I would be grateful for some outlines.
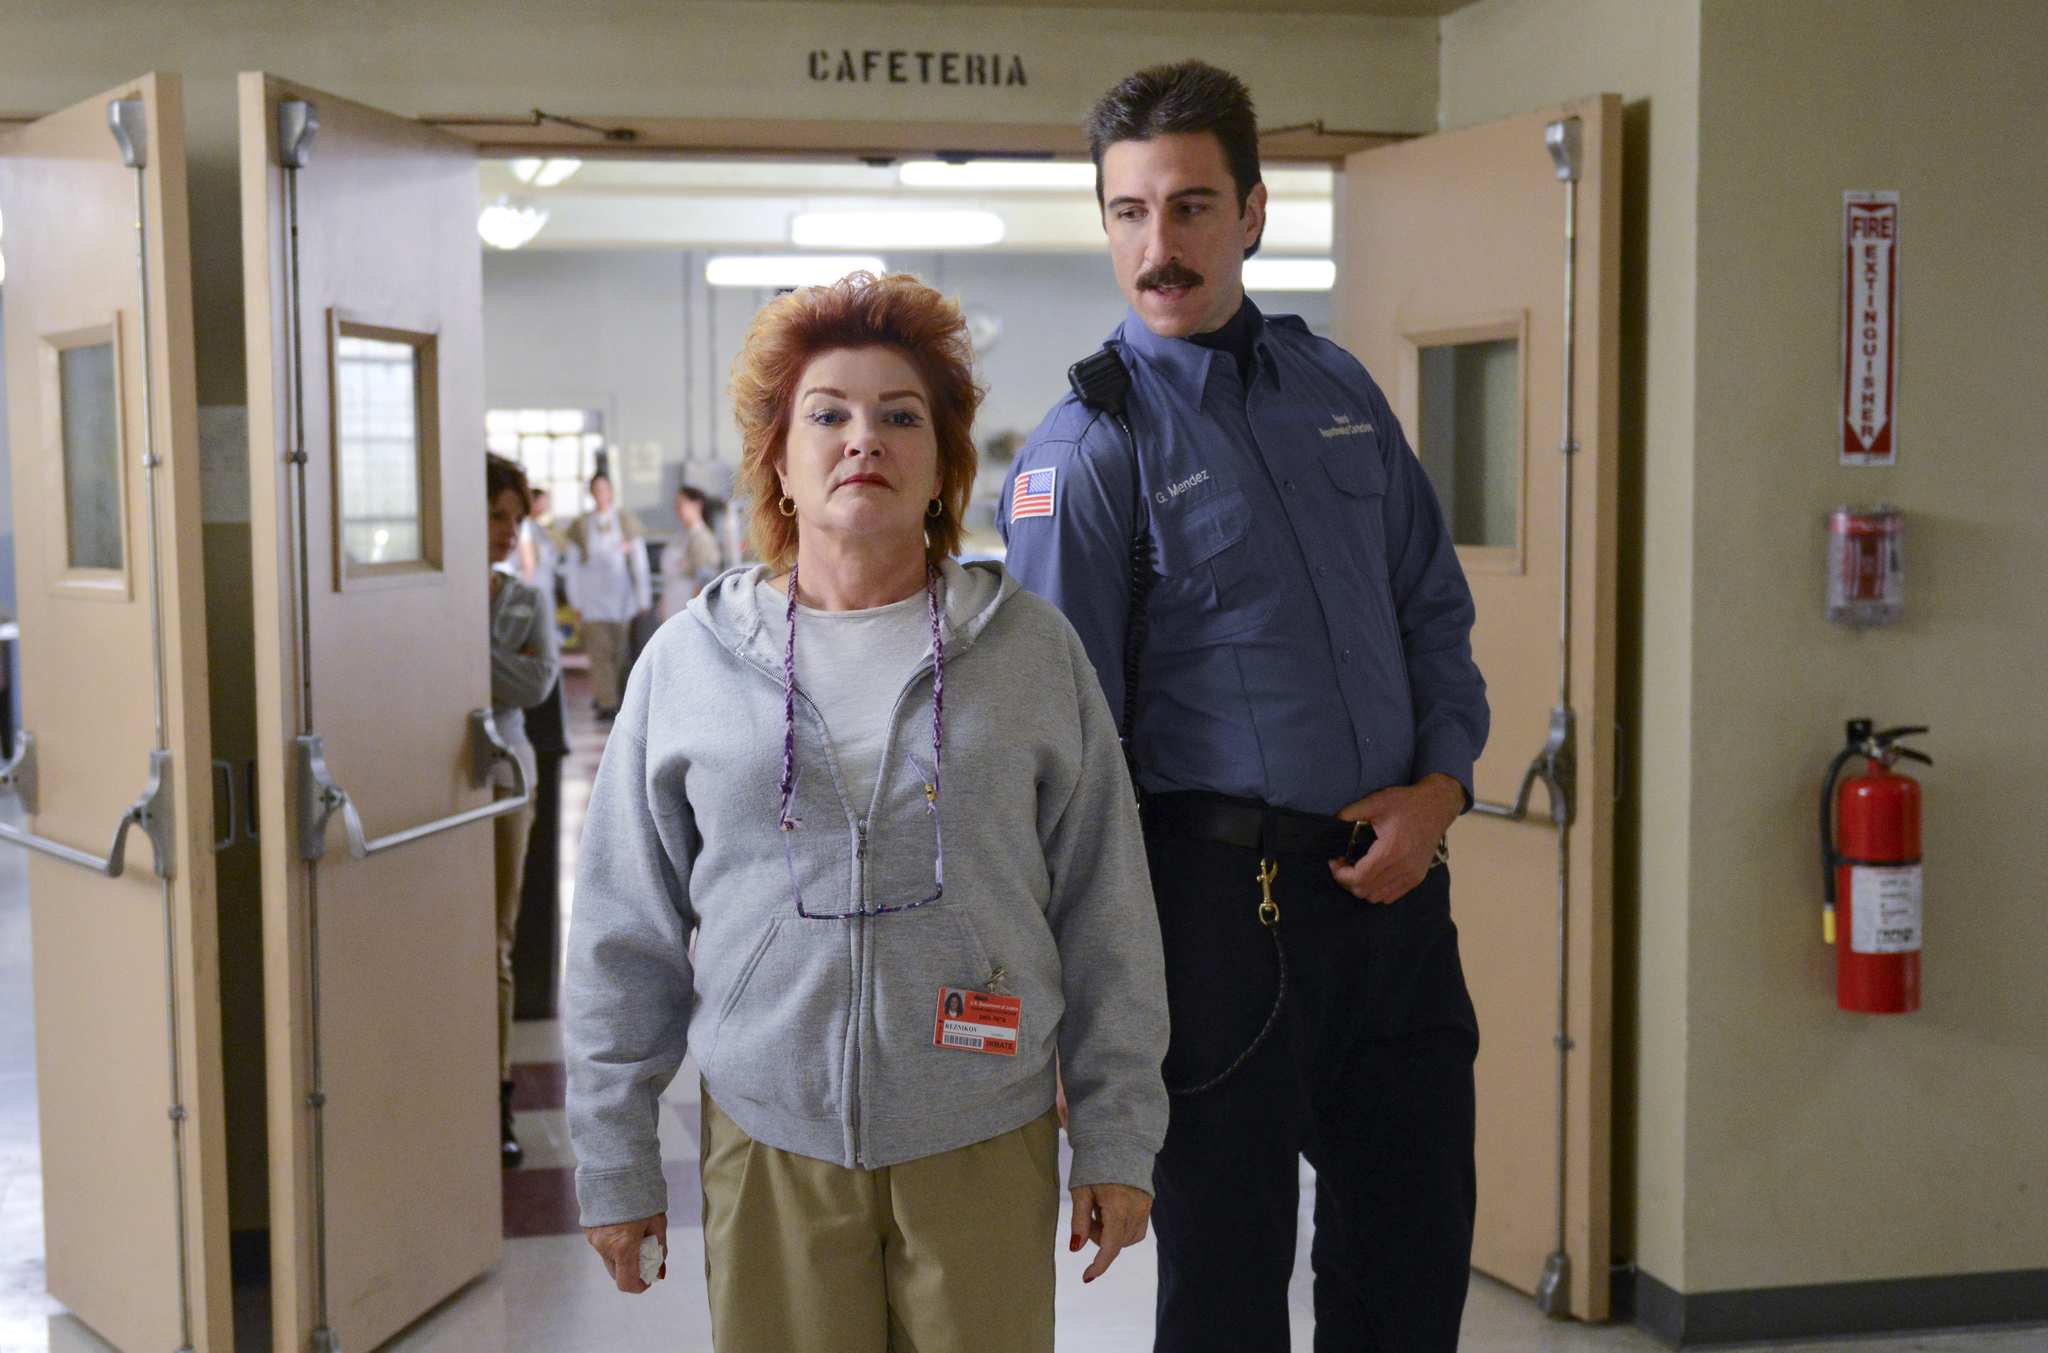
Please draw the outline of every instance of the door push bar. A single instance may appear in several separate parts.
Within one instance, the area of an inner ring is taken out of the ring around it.
[[[503,762],[512,766],[516,793],[492,803],[374,839],[367,839],[359,815],[348,793],[332,779],[325,764],[322,737],[315,735],[298,736],[297,807],[300,858],[309,861],[323,860],[326,852],[326,827],[336,810],[341,813],[350,856],[360,859],[475,822],[495,818],[518,810],[529,801],[531,791],[523,765],[502,738],[488,709],[470,711],[472,756],[471,781],[479,789],[489,784],[496,767]]]
[[[174,873],[172,753],[160,749],[151,751],[149,777],[141,794],[119,819],[108,855],[96,856],[30,832],[0,823],[0,839],[112,877],[121,877],[125,868],[125,851],[129,828],[140,827],[152,842],[154,873],[168,881]],[[24,731],[18,733],[15,755],[0,765],[0,788],[13,792],[27,814],[33,815],[39,807],[34,734]]]
[[[1545,785],[1549,801],[1548,820],[1555,825],[1568,827],[1576,818],[1576,715],[1569,706],[1557,706],[1551,710],[1549,736],[1525,773],[1513,805],[1476,800],[1471,807],[1474,812],[1511,821],[1528,820],[1534,786],[1539,780]]]

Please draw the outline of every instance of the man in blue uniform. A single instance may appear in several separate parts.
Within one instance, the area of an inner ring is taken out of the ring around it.
[[[1289,1348],[1286,1291],[1294,1259],[1300,1154],[1315,1167],[1315,1348],[1410,1353],[1455,1349],[1467,1283],[1474,1202],[1472,1065],[1478,1036],[1450,917],[1443,833],[1470,802],[1471,769],[1488,732],[1484,684],[1469,652],[1473,605],[1436,499],[1381,391],[1356,360],[1290,316],[1265,316],[1242,293],[1242,262],[1258,245],[1266,209],[1251,98],[1235,76],[1196,61],[1134,74],[1098,101],[1088,126],[1115,273],[1132,310],[1108,343],[1130,377],[1122,415],[1063,399],[1019,453],[1003,522],[1011,571],[1062,608],[1083,639],[1122,726],[1140,790],[1166,955],[1173,1035],[1164,1073],[1174,1095],[1170,1131],[1155,1168],[1159,1353],[1262,1353]]]

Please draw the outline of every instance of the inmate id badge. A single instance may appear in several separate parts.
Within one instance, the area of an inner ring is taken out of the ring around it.
[[[936,1046],[1010,1056],[1016,1055],[1021,1013],[1021,999],[1014,997],[954,988],[942,988],[939,993],[934,1040]]]

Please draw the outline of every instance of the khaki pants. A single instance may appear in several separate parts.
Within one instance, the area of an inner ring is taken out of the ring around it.
[[[760,1145],[718,1108],[706,1093],[702,1111],[703,1232],[714,1345],[718,1353],[1052,1353],[1056,1233],[1059,1219],[1057,1113],[987,1141],[880,1170],[852,1169]]]
[[[580,621],[579,631],[584,649],[589,658],[596,707],[602,711],[616,711],[622,701],[630,628],[629,622],[595,621]]]
[[[499,1039],[502,1082],[511,1080],[509,1040],[514,1008],[513,952],[522,898],[524,867],[529,835],[536,815],[531,796],[522,808],[494,819],[498,954]],[[510,791],[501,789],[500,798]]]

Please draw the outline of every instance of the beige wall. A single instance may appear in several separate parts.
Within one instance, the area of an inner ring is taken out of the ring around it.
[[[1641,599],[1636,661],[1637,916],[1632,1107],[1617,1248],[1665,1283],[1686,1293],[2048,1267],[2048,987],[2033,960],[2048,949],[2048,909],[2040,904],[2048,841],[2031,825],[2026,787],[2048,773],[2041,680],[2048,663],[2048,565],[2038,559],[2048,482],[2028,415],[2048,380],[2048,264],[2038,247],[2048,210],[2048,107],[2037,95],[2048,57],[2048,11],[2019,0],[1960,8],[1837,0],[1786,6],[1763,0],[1485,0],[1443,21],[1442,125],[1462,126],[1606,87],[1630,101],[1630,309],[1639,333]],[[1818,940],[1813,798],[1847,716],[1934,724],[1928,786],[1926,1010],[1892,1019],[1842,1014],[1833,1005],[1833,953]],[[1852,187],[1903,192],[1901,458],[1897,469],[1845,469],[1836,464],[1841,192]],[[1821,619],[1822,513],[1839,502],[1882,499],[1910,512],[1909,619],[1894,631],[1851,635]]]
[[[1702,18],[1693,644],[1692,926],[1687,966],[1685,1287],[1687,1291],[2048,1267],[2048,905],[2048,836],[2039,827],[2037,787],[2047,779],[2048,479],[2038,412],[2048,381],[2048,235],[2047,9],[2029,0],[1936,7],[1908,0],[1706,0]],[[1873,1019],[1833,1008],[1831,952],[1819,943],[1813,809],[1817,780],[1848,716],[1933,725],[1927,786],[1925,1009],[1915,1016]],[[1841,192],[1851,188],[1902,192],[1900,464],[1888,470],[1838,467]],[[1883,499],[1909,512],[1908,619],[1895,631],[1849,634],[1821,620],[1822,513],[1839,502]]]
[[[1440,123],[1450,130],[1598,92],[1619,92],[1625,100],[1622,634],[1621,674],[1627,803],[1618,824],[1616,1037],[1615,1250],[1677,1287],[1684,1279],[1689,881],[1693,756],[1693,361],[1698,60],[1696,0],[1483,0],[1442,20]],[[1632,842],[1647,842],[1638,866]]]

